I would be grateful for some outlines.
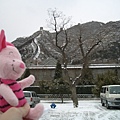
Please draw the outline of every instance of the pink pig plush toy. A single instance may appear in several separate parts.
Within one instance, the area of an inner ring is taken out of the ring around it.
[[[8,110],[10,108],[14,106],[15,107],[20,107],[24,105],[27,102],[24,96],[24,94],[22,90],[26,87],[27,87],[34,83],[35,77],[32,75],[18,82],[16,80],[21,77],[21,76],[24,72],[26,67],[25,66],[24,62],[22,61],[21,56],[19,52],[15,46],[13,44],[6,42],[5,34],[3,29],[0,34],[0,111],[4,112]],[[39,104],[36,105],[35,108],[30,108],[28,115],[23,119],[38,120],[40,120],[39,119],[43,113],[44,109],[43,105],[39,103]]]

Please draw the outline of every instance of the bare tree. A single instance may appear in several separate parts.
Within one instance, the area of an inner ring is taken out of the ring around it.
[[[55,10],[49,9],[51,10],[48,10],[49,15],[50,19],[49,24],[51,25],[55,32],[55,43],[56,47],[57,47],[62,55],[62,64],[64,68],[63,69],[63,73],[65,77],[64,78],[65,81],[69,84],[72,95],[72,99],[73,101],[74,107],[78,107],[78,101],[76,91],[76,86],[72,79],[69,75],[69,73],[67,69],[68,61],[67,55],[66,53],[66,49],[70,40],[69,35],[68,37],[68,32],[66,27],[69,23],[71,19],[70,17],[68,18],[64,17],[64,16],[61,12],[57,12],[56,8]],[[59,36],[60,32],[62,34],[64,34],[64,38],[63,39],[65,40],[59,41]]]
[[[89,46],[85,45],[87,46],[85,50],[84,48],[85,44],[85,39],[83,42],[82,35],[82,31],[81,26],[79,23],[78,26],[79,30],[78,31],[75,36],[77,36],[72,38],[69,33],[67,27],[70,22],[71,18],[66,18],[61,12],[57,12],[57,11],[55,8],[54,10],[50,9],[49,11],[48,9],[49,17],[50,17],[49,22],[50,26],[52,27],[55,32],[55,44],[56,46],[59,50],[62,55],[62,59],[63,71],[64,79],[69,85],[69,87],[71,91],[71,96],[73,103],[74,107],[78,107],[78,100],[76,90],[76,85],[82,81],[82,77],[84,76],[86,69],[87,68],[88,68],[89,61],[89,57],[92,52],[93,51],[94,51],[96,47],[100,45],[100,44],[104,38],[101,37],[102,32],[100,33],[96,36],[92,38],[90,38],[91,40],[91,42],[87,44],[89,44]],[[82,63],[82,68],[78,76],[77,74],[74,78],[70,76],[69,72],[67,68],[68,64],[68,59],[67,48],[69,44],[71,39],[76,39],[78,42],[79,43],[77,48],[74,49],[77,50],[79,49],[80,52],[82,57],[81,58],[83,65]],[[64,38],[63,36],[61,40],[60,37],[61,36],[64,35]]]

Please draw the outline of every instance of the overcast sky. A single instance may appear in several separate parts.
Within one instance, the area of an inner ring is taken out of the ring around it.
[[[72,20],[73,25],[80,23],[83,23],[93,21],[97,21],[106,23],[107,22],[112,21],[116,21],[120,20],[120,0],[0,0],[0,29],[4,29],[6,34],[7,40],[8,41],[12,41],[19,37],[25,37],[29,36],[38,30],[39,30],[40,27],[44,27],[44,29],[49,30],[47,27],[47,23],[46,21],[48,18],[48,14],[47,10],[50,8],[55,9],[53,8],[57,8],[57,10],[63,12],[68,18],[68,16],[72,16]]]

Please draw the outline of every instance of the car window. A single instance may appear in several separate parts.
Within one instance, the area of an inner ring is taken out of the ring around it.
[[[104,87],[102,88],[101,89],[101,93],[105,93],[106,92],[106,88]]]
[[[108,91],[108,87],[107,86],[106,91]]]
[[[33,98],[34,97],[34,93],[32,93]]]
[[[110,87],[110,94],[120,94],[120,86],[116,86],[114,87]]]
[[[103,93],[106,93],[106,88],[105,86]]]
[[[34,92],[35,96],[36,98],[37,96],[36,92],[35,94]]]
[[[31,96],[36,97],[36,94],[34,93],[31,94],[33,95]]]
[[[24,92],[25,97],[30,97],[30,93]]]

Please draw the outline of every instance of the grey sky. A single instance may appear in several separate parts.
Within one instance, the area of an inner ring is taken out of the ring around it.
[[[55,9],[53,8],[57,8],[58,11],[62,11],[66,16],[72,16],[72,19],[73,25],[80,23],[83,23],[91,21],[97,21],[106,23],[107,22],[112,21],[116,21],[120,20],[120,0],[0,0],[0,29],[4,29],[6,33],[7,41],[12,41],[19,37],[25,37],[30,35],[36,31],[42,26],[46,29],[48,29],[47,26],[46,19],[48,19],[48,15],[47,10],[50,8]]]

